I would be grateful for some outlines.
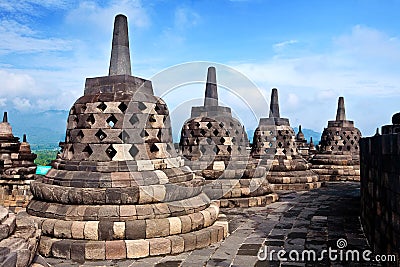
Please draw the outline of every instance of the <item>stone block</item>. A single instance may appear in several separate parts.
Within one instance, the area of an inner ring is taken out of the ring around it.
[[[104,260],[106,251],[105,250],[105,241],[88,241],[85,245],[85,259],[90,260]]]
[[[54,236],[60,238],[72,238],[72,221],[56,221],[54,225]]]
[[[187,233],[191,231],[192,231],[192,222],[191,217],[190,217],[187,215],[183,216],[180,216],[179,218],[181,221],[182,233]]]
[[[170,235],[180,234],[182,231],[182,223],[180,219],[181,218],[175,217],[172,217],[168,218],[170,229]]]
[[[134,205],[122,205],[118,208],[120,209],[119,213],[121,217],[125,217],[132,218],[135,216],[136,216],[136,209]]]
[[[46,257],[50,257],[51,255],[51,250],[53,243],[57,241],[56,239],[52,239],[48,237],[44,236],[43,235],[40,239],[39,245],[38,248],[38,252],[42,255]]]
[[[114,222],[113,225],[113,239],[124,239],[125,237],[125,222]]]
[[[88,240],[98,240],[98,230],[99,222],[97,221],[87,221],[84,228],[84,238]]]
[[[150,244],[150,255],[153,256],[169,254],[171,253],[171,240],[170,240],[166,238],[155,238],[157,239],[153,239],[149,240]]]
[[[208,229],[204,229],[199,231],[196,233],[196,248],[203,248],[209,246],[210,244],[211,239],[210,232]]]
[[[171,236],[167,237],[171,242],[171,254],[176,254],[184,252],[185,247],[184,244],[184,238],[178,235],[174,235],[176,236]]]
[[[71,246],[71,256],[70,258],[74,261],[75,261],[79,263],[83,263],[85,259],[85,241],[82,241],[74,240],[72,245]]]
[[[127,258],[131,259],[140,258],[141,258],[149,256],[149,241],[141,239],[139,240],[125,240],[127,252]]]
[[[70,259],[71,253],[71,247],[72,241],[68,240],[60,240],[62,241],[57,241],[53,243],[51,250],[52,252],[52,256],[58,258],[66,259]]]
[[[165,236],[169,235],[170,226],[169,221],[168,219],[149,219],[151,220],[146,220],[146,238],[164,237]]]
[[[184,239],[184,252],[194,250],[196,247],[196,235],[191,233],[187,233],[180,236]]]
[[[125,233],[126,239],[130,239],[134,240],[138,239],[142,239],[146,238],[146,221],[142,220],[135,220],[131,221],[126,221],[126,226]]]
[[[124,241],[122,240],[116,240],[112,241],[106,241],[106,259],[124,259],[127,257],[126,246]]]
[[[71,226],[71,232],[72,238],[77,239],[84,239],[84,234],[85,222],[79,221],[74,221]]]

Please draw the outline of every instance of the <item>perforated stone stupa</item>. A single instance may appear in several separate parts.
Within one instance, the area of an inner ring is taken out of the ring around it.
[[[311,159],[312,169],[319,175],[320,179],[325,181],[348,180],[360,180],[359,142],[362,133],[358,129],[354,127],[354,122],[346,119],[344,100],[344,97],[339,97],[336,120],[328,121],[328,127],[324,129],[322,134],[318,153]]]
[[[269,170],[266,177],[275,190],[299,190],[310,189],[320,187],[321,183],[318,180],[318,176],[310,170],[307,162],[298,153],[296,148],[294,131],[290,125],[289,119],[280,117],[278,96],[278,92],[276,88],[272,89],[270,107],[269,118],[261,118],[258,127],[254,132],[253,143],[251,154],[254,158],[259,160],[261,166],[266,166]]]
[[[204,192],[212,199],[221,199],[220,203],[222,207],[233,206],[241,206],[246,207],[251,206],[264,205],[277,199],[277,195],[273,193],[265,177],[266,170],[262,167],[257,167],[255,163],[251,159],[247,150],[248,142],[247,135],[244,128],[238,120],[233,118],[230,107],[220,106],[218,102],[218,94],[216,76],[216,71],[213,66],[208,69],[204,106],[192,107],[191,116],[184,124],[181,132],[180,147],[182,154],[185,159],[185,164],[191,167],[196,174],[205,178],[208,184],[204,187]]]
[[[47,257],[71,259],[80,262],[87,260],[138,258],[149,256],[178,253],[204,247],[221,240],[227,235],[227,221],[222,221],[218,206],[209,199],[201,190],[202,179],[195,179],[193,174],[174,150],[168,108],[161,98],[154,96],[151,82],[131,75],[127,21],[126,16],[118,15],[115,20],[109,76],[86,79],[84,95],[77,100],[70,111],[63,153],[52,165],[52,169],[46,175],[34,181],[31,185],[34,197],[27,207],[27,212],[35,217],[40,224],[42,232],[39,248],[39,253]]]
[[[36,159],[37,155],[31,152],[30,146],[26,139],[26,135],[23,136],[23,142],[20,142],[18,137],[15,137],[12,132],[12,128],[8,121],[8,117],[7,112],[4,112],[3,121],[0,125],[0,205],[7,207],[12,211],[17,212],[23,208],[25,208],[32,196],[30,190],[30,183],[33,181],[36,168],[34,161]]]

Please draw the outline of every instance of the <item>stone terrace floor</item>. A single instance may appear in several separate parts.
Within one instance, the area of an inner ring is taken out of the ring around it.
[[[260,248],[267,244],[269,251],[273,250],[277,251],[283,249],[288,252],[296,249],[300,254],[304,250],[315,250],[319,256],[321,251],[328,248],[337,249],[337,239],[344,238],[347,242],[347,246],[343,250],[355,249],[361,252],[369,247],[360,224],[360,188],[359,183],[347,182],[336,182],[334,183],[327,183],[324,187],[310,191],[292,192],[280,192],[280,200],[265,207],[249,208],[240,208],[222,209],[229,219],[230,236],[223,241],[207,248],[172,256],[154,257],[137,260],[85,262],[83,266],[171,266],[306,266],[381,266],[376,263],[358,263],[346,261],[329,261],[327,255],[325,261],[313,262],[299,262],[259,261],[257,255]],[[82,265],[69,261],[54,259],[45,259],[48,263],[54,266],[80,266]],[[273,258],[277,259],[276,254]]]

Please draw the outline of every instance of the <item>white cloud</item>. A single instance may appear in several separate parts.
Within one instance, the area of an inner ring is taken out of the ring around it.
[[[281,42],[280,42],[273,45],[273,48],[276,50],[280,50],[288,46],[298,43],[298,41],[296,40],[289,40]]]
[[[2,40],[0,43],[0,54],[4,54],[20,52],[25,53],[39,52],[52,51],[65,51],[71,49],[71,42],[69,41],[57,38],[47,38],[45,37],[41,38],[36,36],[39,34],[26,25],[24,25],[14,20],[0,20],[0,40]]]
[[[393,99],[400,100],[400,67],[398,63],[400,56],[400,40],[395,36],[391,36],[379,30],[363,26],[357,25],[349,33],[333,38],[330,49],[326,52],[314,53],[296,53],[296,46],[287,46],[283,55],[263,62],[236,64],[234,67],[246,74],[260,86],[266,88],[278,87],[280,93],[281,107],[281,114],[287,114],[292,123],[301,123],[305,127],[312,128],[319,131],[326,126],[326,121],[334,118],[338,96],[345,96],[347,112],[347,117],[354,120],[357,126],[367,134],[381,124],[383,118],[390,117],[393,112],[389,105],[384,105],[378,109],[374,108],[374,116],[365,116],[365,112],[372,108],[371,103],[393,102]],[[367,103],[366,99],[374,100]]]
[[[14,106],[17,110],[23,110],[21,111],[28,110],[33,107],[29,99],[25,98],[23,98],[17,97],[13,99],[12,102]]]
[[[140,27],[147,27],[150,23],[150,19],[146,11],[139,0],[112,0],[105,5],[101,5],[94,1],[84,1],[80,2],[78,7],[70,11],[66,18],[68,23],[85,28],[89,27],[94,31],[108,31],[112,26],[112,22],[116,14],[122,13],[130,19],[128,23],[133,26]]]
[[[2,81],[2,85],[0,91],[0,96],[10,96],[22,95],[34,92],[36,85],[34,79],[30,75],[10,72],[4,70],[0,70],[0,80]]]
[[[193,10],[189,8],[185,7],[179,7],[175,9],[174,20],[175,28],[181,30],[189,28],[198,24],[199,23],[201,18],[200,15]]]

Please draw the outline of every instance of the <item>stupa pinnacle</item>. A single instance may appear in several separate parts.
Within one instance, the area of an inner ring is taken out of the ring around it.
[[[111,56],[109,70],[109,76],[116,75],[131,75],[131,65],[130,58],[129,41],[128,28],[127,17],[120,14],[115,17],[113,36]]]
[[[338,105],[336,117],[336,121],[342,121],[346,120],[345,110],[344,99],[343,97],[339,97],[338,101]]]
[[[204,106],[218,106],[218,95],[216,79],[216,71],[215,67],[208,67],[207,80],[205,93]]]
[[[269,118],[280,118],[279,104],[278,97],[278,92],[276,88],[273,88],[272,91],[271,96],[270,109]]]

